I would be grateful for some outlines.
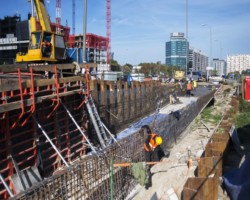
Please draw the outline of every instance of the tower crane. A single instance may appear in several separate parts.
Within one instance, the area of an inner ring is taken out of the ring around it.
[[[107,47],[107,64],[111,64],[111,0],[106,0],[106,36],[108,40]]]
[[[61,27],[60,29],[61,21],[61,0],[56,0],[56,32],[57,34],[61,34]]]

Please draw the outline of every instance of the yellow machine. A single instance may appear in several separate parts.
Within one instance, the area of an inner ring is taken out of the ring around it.
[[[183,71],[175,71],[174,78],[176,80],[180,80],[185,79],[185,72]]]
[[[40,24],[41,24],[42,30],[36,30],[36,21],[34,17],[32,16],[29,21],[30,25],[31,34],[30,37],[30,41],[27,53],[19,52],[16,56],[16,61],[17,63],[24,62],[56,62],[66,60],[66,48],[64,40],[64,36],[61,34],[57,34],[51,31],[51,28],[49,18],[47,14],[44,2],[44,0],[34,0],[34,4],[36,8]]]

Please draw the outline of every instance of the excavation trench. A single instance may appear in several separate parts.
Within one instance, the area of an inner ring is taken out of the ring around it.
[[[125,199],[128,194],[130,193],[137,183],[133,177],[129,167],[115,168],[111,177],[111,163],[137,162],[144,161],[144,153],[143,149],[144,137],[139,131],[139,129],[134,129],[137,131],[132,132],[119,140],[119,145],[115,143],[111,144],[104,150],[95,154],[89,154],[71,164],[68,168],[64,168],[56,173],[56,174],[38,183],[34,186],[20,193],[11,199],[91,199],[95,200],[112,199]],[[199,113],[213,100],[214,96],[215,90],[208,90],[203,96],[188,99],[189,103],[184,107],[178,110],[180,115],[177,118],[173,111],[169,113],[160,112],[155,122],[156,131],[163,136],[165,142],[163,143],[162,147],[165,153],[169,152],[182,133]],[[150,126],[152,121],[148,121]]]

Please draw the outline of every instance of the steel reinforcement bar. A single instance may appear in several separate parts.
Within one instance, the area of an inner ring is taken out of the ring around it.
[[[130,168],[116,168],[113,174],[114,185],[113,186],[114,189],[112,195],[110,192],[110,181],[111,175],[110,170],[111,158],[113,158],[114,163],[127,162],[129,161],[136,162],[144,160],[143,143],[143,136],[139,134],[135,134],[118,142],[120,145],[114,144],[110,146],[103,152],[96,154],[87,156],[81,160],[78,161],[69,167],[56,172],[54,176],[49,178],[27,190],[10,199],[44,199],[90,199],[97,200],[110,199],[111,194],[114,199],[124,199],[132,189],[136,183],[131,174]]]

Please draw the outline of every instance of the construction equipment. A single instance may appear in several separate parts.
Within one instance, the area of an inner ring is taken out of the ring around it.
[[[180,80],[186,79],[185,78],[185,72],[183,71],[177,70],[179,71],[175,71],[174,78],[174,79],[179,81]]]
[[[64,35],[52,32],[48,15],[46,11],[44,0],[33,0],[38,16],[41,27],[41,31],[36,29],[36,20],[33,14],[29,21],[31,34],[30,35],[30,41],[27,53],[19,52],[16,56],[16,63],[27,62],[50,62],[52,63],[57,62],[61,62],[66,60],[66,48],[64,40]]]

